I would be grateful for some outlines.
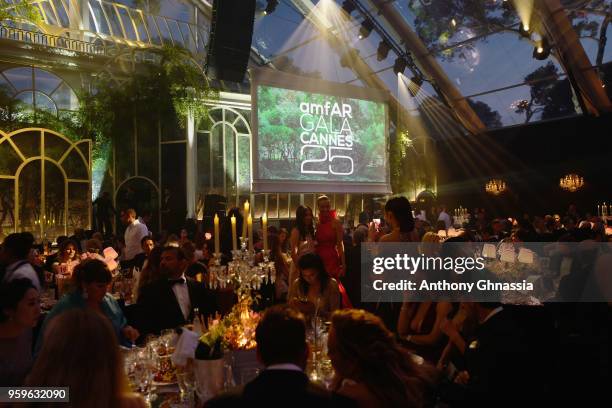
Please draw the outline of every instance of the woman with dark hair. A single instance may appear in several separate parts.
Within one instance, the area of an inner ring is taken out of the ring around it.
[[[323,261],[317,254],[309,253],[301,257],[298,262],[298,267],[300,271],[300,277],[291,284],[288,295],[288,300],[289,304],[309,316],[317,315],[324,318],[329,317],[333,311],[339,309],[340,305],[340,294],[337,281],[329,276],[326,271]]]
[[[285,256],[281,249],[280,240],[279,235],[275,234],[269,234],[270,256],[270,261],[274,262],[276,274],[276,277],[274,285],[274,298],[276,303],[286,301],[289,287],[289,268],[285,259]]]
[[[32,328],[37,325],[40,314],[40,308],[39,293],[28,278],[19,278],[0,286],[0,385],[5,386],[21,386],[32,364]]]
[[[36,349],[39,350],[47,326],[55,317],[71,309],[92,309],[106,316],[111,323],[119,340],[125,345],[131,345],[139,336],[138,331],[129,325],[118,303],[113,296],[107,293],[107,289],[112,280],[112,276],[105,262],[97,259],[89,259],[78,265],[73,274],[74,290],[64,295],[48,314],[43,324],[38,340]]]
[[[289,233],[287,229],[285,228],[280,228],[278,233],[279,239],[279,243],[281,251],[283,254],[287,254],[289,251],[289,243],[290,245]]]
[[[73,269],[79,262],[78,244],[74,240],[68,239],[62,242],[59,247],[58,254],[56,260],[52,265],[52,269],[55,274],[72,274]]]
[[[419,242],[418,236],[415,231],[415,223],[413,218],[411,205],[407,198],[401,196],[392,198],[385,203],[384,214],[385,221],[391,229],[391,232],[380,237],[379,242]],[[370,223],[370,241],[377,233],[375,223]]]
[[[105,408],[113,407],[124,408],[143,408],[147,406],[141,395],[124,391],[127,380],[123,371],[123,361],[113,328],[109,321],[100,314],[88,309],[74,309],[63,313],[51,322],[46,330],[44,344],[28,378],[25,385],[32,387],[70,387],[70,407]]]
[[[137,298],[140,292],[141,288],[146,285],[161,278],[162,274],[160,268],[161,258],[161,254],[164,249],[160,246],[155,246],[151,251],[140,274],[138,281],[137,287]]]
[[[296,214],[295,225],[291,231],[290,240],[290,253],[292,261],[289,273],[289,287],[297,279],[299,274],[297,266],[300,258],[307,253],[314,253],[316,244],[315,239],[314,221],[313,212],[310,207],[300,205],[296,210]]]
[[[422,407],[428,404],[433,393],[434,369],[416,362],[416,358],[401,347],[396,341],[393,333],[386,328],[380,318],[366,311],[353,309],[337,311],[331,316],[331,325],[328,338],[328,353],[337,377],[335,383],[336,392],[356,401],[359,407]]]

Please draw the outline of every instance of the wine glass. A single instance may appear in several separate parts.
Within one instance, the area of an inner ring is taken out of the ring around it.
[[[181,401],[187,401],[190,406],[196,384],[195,375],[193,369],[186,369],[177,373],[177,381],[179,388]]]
[[[142,350],[137,354],[137,358],[133,365],[135,383],[138,387],[138,391],[143,394],[145,401],[149,404],[153,400],[152,396],[154,372],[155,372],[155,366],[154,362],[146,350]]]

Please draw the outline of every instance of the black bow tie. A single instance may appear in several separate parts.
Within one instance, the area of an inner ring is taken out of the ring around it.
[[[183,277],[176,279],[168,279],[168,281],[170,284],[172,286],[176,284],[185,284],[186,282],[185,278],[181,278]]]

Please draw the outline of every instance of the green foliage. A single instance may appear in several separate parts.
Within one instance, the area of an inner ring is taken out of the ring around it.
[[[113,135],[119,135],[127,129],[132,129],[135,121],[156,124],[158,120],[164,123],[175,123],[177,118],[181,127],[185,125],[188,112],[192,112],[196,123],[207,119],[209,108],[203,103],[204,99],[213,100],[218,97],[217,91],[210,88],[207,79],[201,69],[191,61],[188,53],[180,48],[166,47],[159,51],[159,63],[143,63],[139,70],[124,82],[120,84],[106,77],[97,78],[93,85],[92,93],[82,92],[80,98],[79,118],[86,133],[92,135],[100,144],[109,141]]]
[[[18,20],[25,21],[36,24],[42,21],[42,17],[39,10],[34,1],[26,0],[18,0],[14,1],[0,0],[0,21],[5,20]]]

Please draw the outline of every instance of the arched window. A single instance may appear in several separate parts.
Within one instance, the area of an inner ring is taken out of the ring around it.
[[[55,115],[60,115],[62,111],[72,111],[78,109],[78,99],[75,93],[72,89],[63,79],[52,73],[38,68],[28,67],[18,67],[5,70],[0,74],[0,86],[3,92],[24,104],[26,106],[39,110],[46,111]]]

